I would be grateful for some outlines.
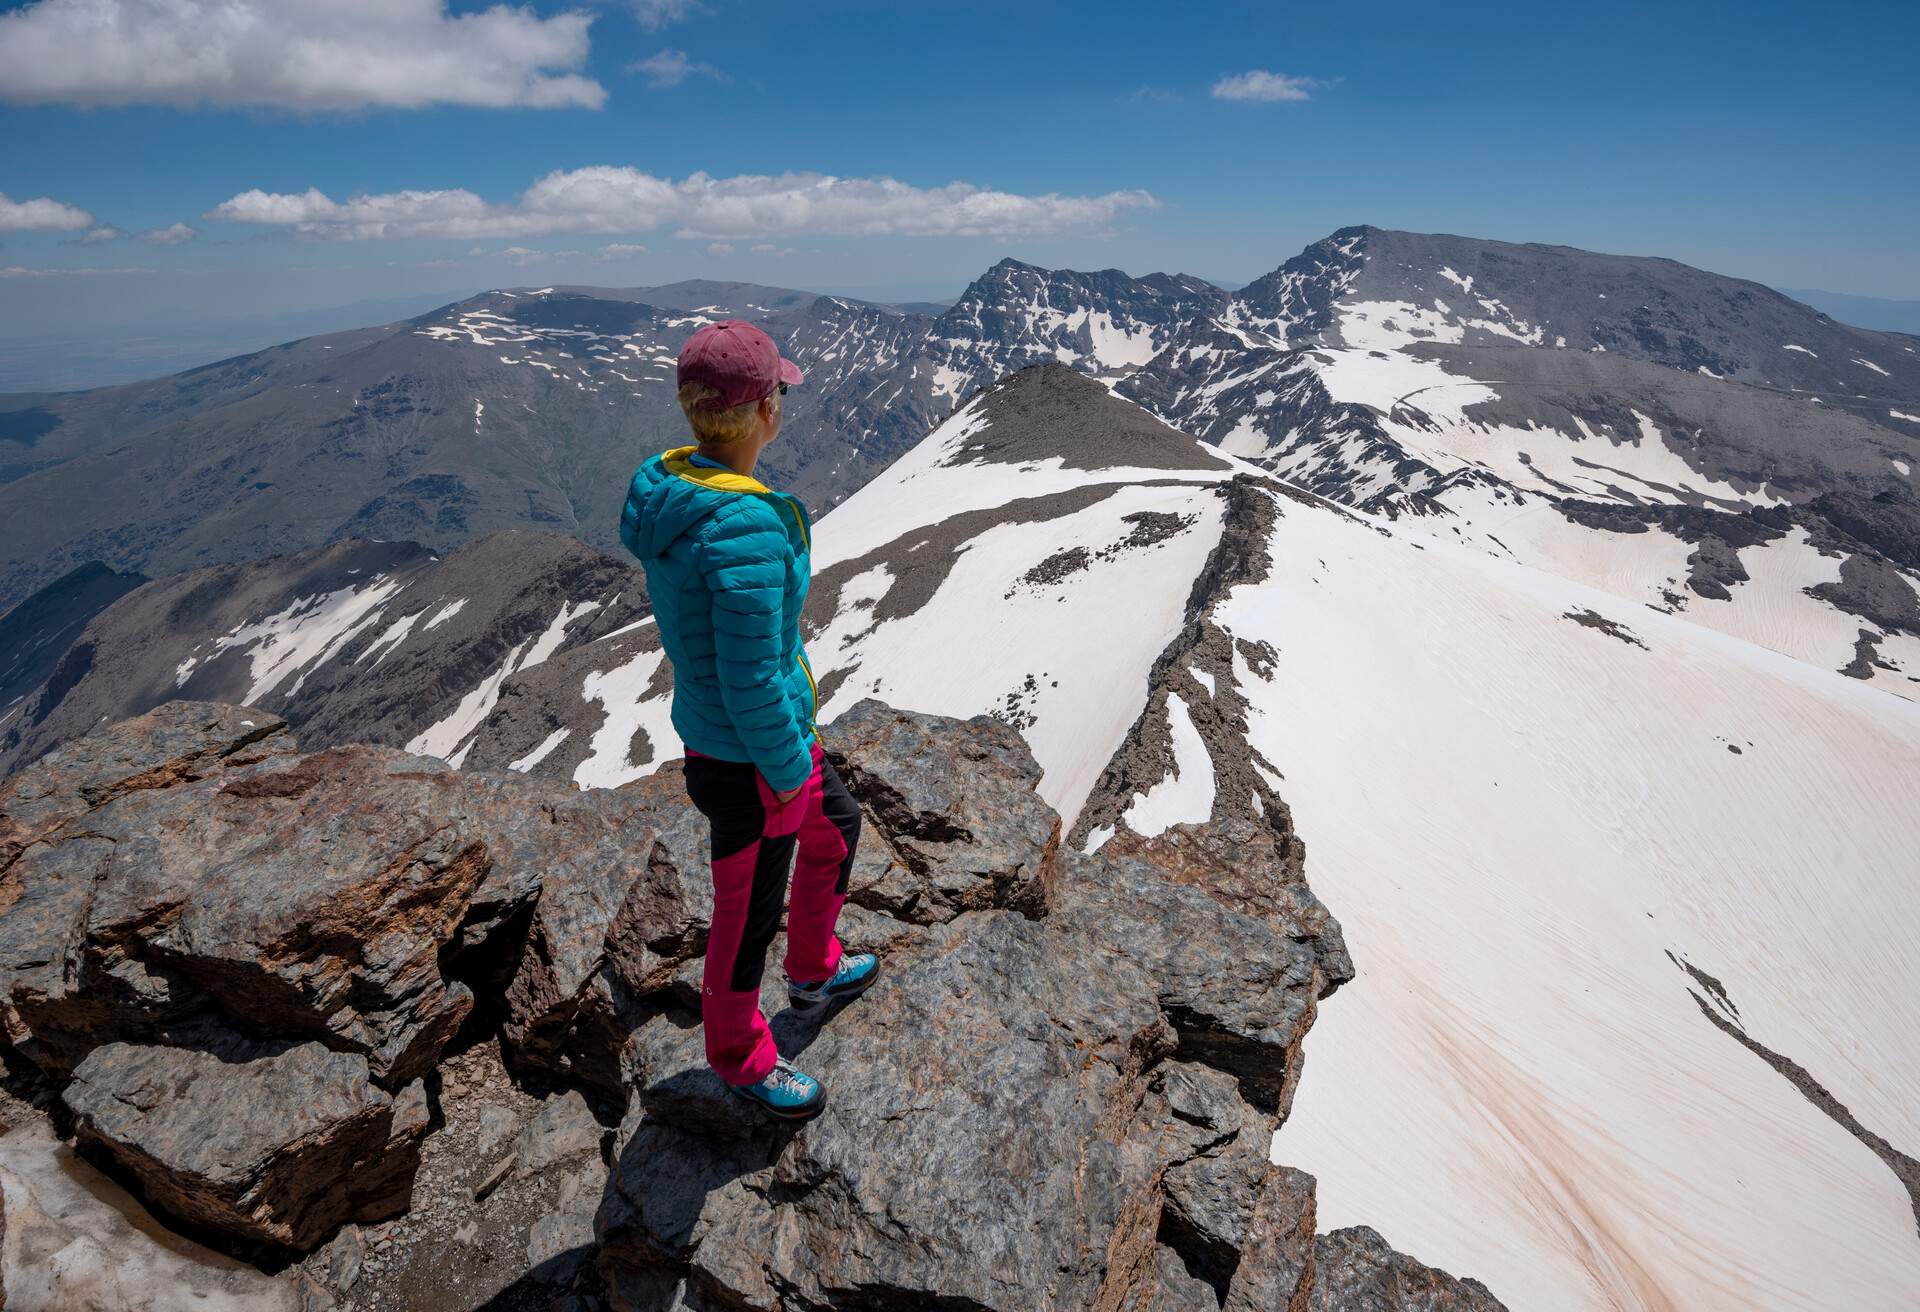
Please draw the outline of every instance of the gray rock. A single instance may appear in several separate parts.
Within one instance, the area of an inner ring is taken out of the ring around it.
[[[343,1294],[350,1292],[359,1279],[367,1254],[364,1234],[358,1225],[350,1224],[343,1227],[328,1246],[326,1271],[328,1281],[337,1292]]]
[[[1377,1232],[1365,1226],[1338,1230],[1318,1237],[1314,1244],[1313,1312],[1505,1312],[1504,1306],[1480,1281],[1457,1278],[1393,1250]]]
[[[515,1140],[516,1174],[522,1178],[544,1171],[555,1164],[598,1153],[604,1132],[579,1091],[569,1091],[548,1100]]]
[[[532,890],[511,890],[500,897],[507,906],[534,898],[527,943],[506,994],[508,1012],[502,1039],[514,1063],[578,1079],[616,1099],[621,1097],[617,1056],[626,1034],[640,1018],[640,1002],[670,984],[677,966],[703,953],[712,904],[705,823],[686,802],[680,772],[668,769],[616,791],[578,794],[528,809],[522,801],[518,813],[539,817],[533,824],[497,822],[491,830],[512,844],[509,868],[537,881]],[[551,797],[554,785],[476,777],[472,786]],[[497,809],[514,810],[511,799]]]
[[[317,1043],[263,1046],[233,1042],[220,1052],[114,1044],[99,1047],[80,1064],[64,1094],[82,1142],[103,1151],[138,1176],[150,1200],[180,1218],[242,1239],[306,1251],[346,1221],[380,1219],[406,1207],[426,1125],[423,1098],[407,1095],[397,1100],[370,1083],[365,1057],[329,1051]]]
[[[502,1147],[515,1132],[516,1122],[514,1115],[504,1107],[490,1104],[481,1109],[478,1117],[475,1145],[475,1154],[480,1157],[490,1157]]]
[[[1163,1244],[1156,1244],[1151,1253],[1151,1267],[1140,1281],[1127,1291],[1119,1307],[1122,1312],[1219,1312],[1218,1296],[1213,1285],[1190,1272],[1180,1254]]]
[[[0,872],[10,866],[27,844],[51,834],[72,820],[122,794],[170,787],[296,750],[281,718],[245,707],[175,702],[133,719],[100,728],[42,761],[34,771],[15,774],[0,784]],[[0,911],[5,909],[5,895],[0,893]]]
[[[1210,1291],[1224,1291],[1233,1281],[1254,1215],[1261,1180],[1266,1173],[1274,1118],[1257,1113],[1240,1098],[1237,1081],[1223,1072],[1185,1062],[1169,1062],[1158,1072],[1159,1087],[1173,1118],[1166,1124],[1170,1160],[1163,1177],[1164,1203],[1159,1224],[1160,1239],[1181,1253],[1186,1267],[1208,1283]]]
[[[605,1172],[597,1162],[573,1172],[564,1181],[554,1209],[537,1220],[529,1231],[527,1246],[527,1264],[536,1277],[554,1283],[570,1276],[589,1255],[594,1238],[594,1217],[605,1179]]]
[[[1044,907],[1060,839],[1058,819],[1033,791],[1041,772],[1015,729],[984,715],[965,721],[908,714],[867,698],[836,719],[821,735],[841,777],[868,817],[850,886],[850,900],[901,919],[923,924],[946,919],[964,910],[1006,905],[1034,915]]]
[[[201,1044],[232,1025],[257,1034],[315,1038],[332,1048],[365,1054],[375,1081],[396,1090],[428,1071],[474,1003],[455,967],[509,998],[505,1042],[515,1060],[618,1090],[618,1055],[638,998],[669,983],[678,964],[702,951],[710,898],[702,826],[669,778],[591,795],[548,781],[455,772],[438,761],[357,745],[298,755],[279,720],[245,708],[176,704],[76,742],[20,773],[0,793],[0,1002],[8,1039],[58,1078],[104,1041]],[[595,1041],[563,1042],[578,1027],[596,1031]],[[598,1072],[574,1061],[598,1055],[606,1059]]]
[[[1288,1166],[1269,1166],[1261,1181],[1231,1285],[1224,1302],[1224,1312],[1271,1312],[1275,1309],[1304,1308],[1313,1285],[1315,1265],[1316,1187],[1313,1177]]]

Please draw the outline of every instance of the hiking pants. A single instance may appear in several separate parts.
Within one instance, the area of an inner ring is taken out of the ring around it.
[[[784,968],[792,980],[813,983],[830,977],[838,967],[842,948],[833,930],[846,895],[860,828],[859,810],[816,740],[812,747],[813,770],[795,798],[781,805],[751,762],[729,762],[687,749],[685,779],[689,798],[710,822],[714,906],[703,977],[702,1014],[707,1061],[726,1083],[753,1084],[771,1072],[778,1054],[758,1001],[767,951],[779,927],[791,863],[795,866]]]

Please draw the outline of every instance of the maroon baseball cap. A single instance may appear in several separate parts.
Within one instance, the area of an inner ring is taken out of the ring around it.
[[[720,396],[703,401],[702,408],[727,409],[770,396],[779,384],[798,385],[804,381],[804,375],[793,363],[781,357],[773,340],[763,331],[749,322],[732,319],[705,325],[687,340],[678,358],[677,385],[700,382],[716,389]]]

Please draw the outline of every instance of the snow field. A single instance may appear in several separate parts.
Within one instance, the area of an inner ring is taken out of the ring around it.
[[[819,712],[823,723],[870,695],[900,707],[962,717],[1007,708],[1009,694],[1018,694],[1016,713],[1034,717],[1023,732],[1045,774],[1038,789],[1069,829],[1095,780],[1146,703],[1146,673],[1183,622],[1186,593],[1222,533],[1221,504],[1211,485],[1148,487],[1121,484],[1108,497],[1083,510],[1045,522],[1005,524],[983,532],[966,547],[941,586],[921,610],[853,637],[872,622],[869,609],[847,609],[808,645],[822,674],[841,668],[850,672]],[[1094,552],[1126,538],[1132,530],[1122,516],[1144,510],[1197,516],[1191,527],[1151,547],[1123,551],[1051,586],[1018,581],[1036,563],[1077,545]],[[895,494],[899,504],[930,518],[1044,492],[1013,467],[977,465],[946,471],[957,505],[939,496]],[[835,527],[856,540],[869,535],[850,507],[873,491],[875,507],[894,507],[880,483],[893,483],[898,464],[835,513]],[[862,576],[860,592],[872,593],[886,580]],[[954,659],[957,634],[965,633],[965,660]],[[888,541],[913,527],[896,522]],[[837,555],[860,554],[836,543]],[[1037,686],[1022,692],[1029,674]]]
[[[1702,1017],[1669,950],[1723,981],[1752,1037],[1801,1063],[1871,1128],[1899,1144],[1920,1144],[1920,1043],[1908,1001],[1920,993],[1920,894],[1909,874],[1920,835],[1920,708],[1808,665],[1523,566],[1435,542],[1422,552],[1330,514],[1284,503],[1271,552],[1291,566],[1234,593],[1215,615],[1235,636],[1272,642],[1280,660],[1269,684],[1236,659],[1236,680],[1252,702],[1250,741],[1286,774],[1284,792],[1310,848],[1309,881],[1343,923],[1361,975],[1323,1008],[1308,1042],[1310,1069],[1275,1156],[1319,1176],[1321,1229],[1365,1222],[1420,1259],[1481,1277],[1513,1308],[1907,1308],[1920,1275],[1912,1209],[1890,1170],[1768,1066]],[[1584,607],[1626,624],[1650,652],[1561,617]]]

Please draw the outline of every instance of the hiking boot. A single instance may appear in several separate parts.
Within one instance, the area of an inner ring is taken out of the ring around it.
[[[783,1058],[778,1058],[773,1069],[760,1082],[744,1085],[728,1085],[733,1093],[756,1103],[773,1115],[784,1119],[803,1120],[815,1116],[824,1108],[825,1098],[824,1090],[817,1080],[799,1071]]]
[[[842,953],[836,972],[827,980],[809,983],[788,979],[790,1002],[794,1010],[804,1016],[821,1014],[831,1005],[854,997],[865,991],[878,977],[878,961],[874,953]]]

